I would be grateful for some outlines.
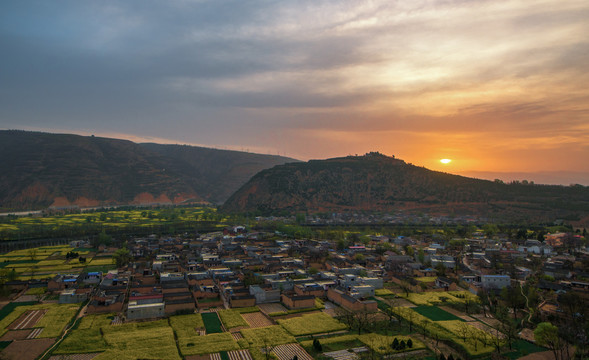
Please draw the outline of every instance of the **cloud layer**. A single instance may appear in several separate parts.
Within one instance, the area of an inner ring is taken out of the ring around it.
[[[589,3],[580,0],[380,1],[133,1],[123,2],[35,1],[1,2],[0,8],[0,128],[55,129],[102,134],[116,133],[136,138],[161,138],[176,142],[255,149],[306,159],[338,156],[376,150],[428,167],[453,171],[589,171],[589,39]],[[441,167],[439,158],[453,158],[452,167]]]

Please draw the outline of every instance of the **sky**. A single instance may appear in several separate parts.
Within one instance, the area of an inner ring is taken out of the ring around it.
[[[0,1],[0,129],[19,129],[125,138],[133,141],[187,144],[288,156],[302,160],[327,158],[378,151],[430,169],[488,178],[528,177],[537,182],[589,185],[589,4],[586,0],[507,0],[257,1],[237,0],[33,1]],[[444,158],[453,160],[444,165],[439,160]]]

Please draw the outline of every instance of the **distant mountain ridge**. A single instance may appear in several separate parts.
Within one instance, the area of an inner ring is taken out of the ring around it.
[[[0,132],[0,208],[4,211],[40,209],[52,206],[58,207],[73,206],[94,206],[124,204],[142,204],[163,203],[176,204],[188,202],[221,203],[252,176],[261,170],[277,165],[298,160],[284,157],[180,145],[140,144],[125,140],[66,134],[54,134],[13,130],[6,130]]]
[[[589,216],[589,187],[521,184],[508,184],[471,178],[433,171],[406,163],[401,160],[374,153],[370,153],[363,156],[352,156],[279,165],[262,171],[253,177],[224,203],[223,209],[227,211],[265,213],[281,211],[332,212],[369,210],[374,211],[414,210],[441,213],[468,214],[491,218],[523,219],[552,221],[557,218],[581,220]]]

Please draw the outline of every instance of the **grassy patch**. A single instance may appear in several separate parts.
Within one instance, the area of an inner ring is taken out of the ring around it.
[[[44,309],[48,311],[45,314],[35,326],[35,328],[43,327],[44,330],[39,337],[44,338],[56,337],[59,336],[65,327],[72,319],[79,309],[79,305],[75,304],[47,304],[27,305],[15,307],[12,302],[4,307],[9,307],[6,311],[11,311],[7,314],[5,314],[0,322],[0,336],[7,332],[6,327],[21,316],[24,313],[29,310],[35,310]]]
[[[490,338],[490,335],[484,331],[472,326],[465,322],[456,320],[449,321],[440,321],[435,323],[447,330],[454,336],[450,339],[463,347],[471,356],[476,356],[493,352],[494,348],[489,344],[485,347],[480,339],[484,337]],[[466,324],[468,331],[466,338],[466,342],[461,330]]]
[[[266,345],[271,346],[297,342],[295,338],[286,332],[284,328],[278,325],[251,329],[242,329],[240,331],[251,347],[262,347]]]
[[[375,291],[375,295],[383,297],[381,296],[387,297],[396,295],[390,290],[388,289],[376,289]]]
[[[39,338],[50,338],[59,336],[64,329],[77,313],[80,307],[80,304],[45,304],[41,305],[35,305],[34,308],[39,309],[48,309],[48,310],[35,326],[35,328],[43,327],[44,331],[40,334]]]
[[[75,330],[65,338],[54,353],[57,354],[73,354],[82,353],[101,352],[107,350],[107,344],[102,335],[100,327],[90,328],[78,330]]]
[[[434,281],[438,278],[436,277],[415,277],[417,278],[413,278],[417,281],[427,283],[436,282]]]
[[[167,320],[160,320],[151,322],[125,324],[116,326],[102,327],[104,339],[108,345],[108,349],[96,359],[160,359],[180,360],[172,329],[168,324]]]
[[[322,346],[322,352],[336,351],[341,350],[364,346],[364,343],[359,340],[357,335],[343,335],[329,338],[319,339]],[[307,340],[299,343],[312,355],[317,355],[320,353],[315,350],[313,346],[313,340]]]
[[[210,313],[204,313],[201,315],[207,334],[218,333],[222,332],[222,325],[217,314],[218,313],[212,312]]]
[[[100,315],[90,315],[84,316],[78,324],[76,328],[79,329],[90,329],[94,328],[98,329],[102,327],[111,325],[113,314],[104,314]]]
[[[185,345],[188,343],[197,341],[199,340],[195,338],[199,336],[196,329],[200,329],[204,328],[204,324],[202,319],[201,314],[192,314],[188,315],[183,315],[173,316],[169,318],[170,324],[177,336],[179,343]]]
[[[45,293],[47,290],[47,288],[43,287],[39,287],[41,288],[31,288],[27,290],[26,295],[40,295],[45,294]]]
[[[16,308],[21,306],[25,306],[37,304],[37,302],[18,302],[20,303],[15,302],[11,302],[6,305],[1,309],[0,310],[0,326],[3,322],[1,321],[7,316],[12,313],[12,311]]]
[[[547,351],[548,349],[539,346],[524,340],[519,339],[514,342],[512,346],[515,351],[504,354],[507,357],[511,359],[516,359],[536,352]]]
[[[241,348],[233,338],[230,333],[217,333],[198,337],[192,341],[180,341],[179,338],[180,349],[183,356],[207,354],[223,351],[237,350]]]
[[[378,334],[372,333],[360,335],[359,334],[358,338],[363,344],[369,347],[376,352],[380,354],[387,354],[401,352],[411,351],[421,349],[425,349],[426,347],[424,343],[412,337],[399,335],[395,336],[386,336]],[[395,338],[397,338],[399,342],[401,341],[405,341],[405,344],[411,338],[413,344],[411,348],[406,348],[403,350],[392,350],[391,345]]]
[[[276,321],[290,333],[297,336],[330,332],[341,330],[345,330],[347,326],[326,314],[321,312],[320,313],[308,314],[299,317]]]
[[[436,306],[418,306],[413,308],[413,310],[422,315],[434,321],[440,321],[455,320],[464,321],[456,316]]]
[[[248,323],[243,318],[239,312],[232,310],[219,310],[218,314],[221,320],[227,329],[229,329],[242,326],[249,327]]]
[[[478,302],[477,296],[467,291],[450,291],[448,292],[430,292],[418,293],[400,294],[400,296],[404,297],[416,305],[432,306],[440,304],[449,303],[463,303],[467,300]]]

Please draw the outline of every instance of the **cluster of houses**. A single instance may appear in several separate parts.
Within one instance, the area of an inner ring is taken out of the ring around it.
[[[556,280],[570,279],[574,270],[566,256],[556,256],[552,246],[532,240],[517,245],[504,241],[480,237],[464,240],[461,246],[443,246],[439,240],[422,238],[373,236],[368,243],[356,244],[344,249],[334,250],[332,242],[288,239],[271,232],[248,233],[244,227],[235,227],[219,232],[193,236],[164,237],[152,236],[131,240],[127,246],[133,259],[127,266],[104,273],[84,273],[77,275],[59,275],[48,282],[48,290],[60,293],[59,302],[74,303],[89,300],[87,313],[120,313],[129,320],[154,318],[218,307],[240,308],[269,303],[280,303],[290,310],[318,307],[316,299],[327,300],[350,311],[377,311],[376,292],[388,283],[406,284],[414,292],[468,289],[474,293],[483,290],[498,290],[511,285],[513,281],[524,280],[539,268]],[[420,282],[414,279],[430,277],[436,281]],[[543,260],[534,264],[534,256]],[[389,244],[383,249],[382,244]]]

